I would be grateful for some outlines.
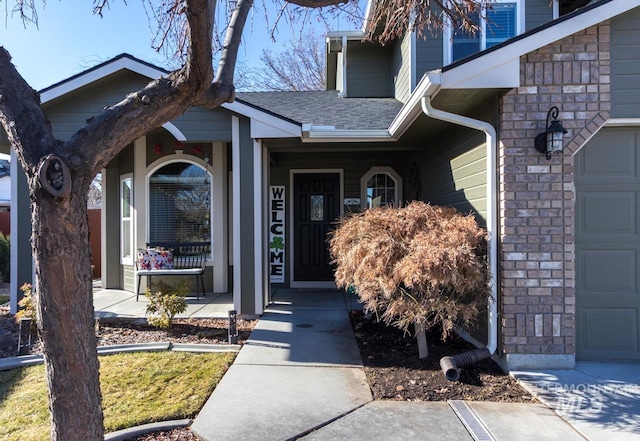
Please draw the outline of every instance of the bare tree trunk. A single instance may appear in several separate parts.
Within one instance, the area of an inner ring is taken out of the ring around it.
[[[71,196],[63,200],[54,198],[41,189],[36,191],[35,198],[39,203],[32,203],[33,236],[32,243],[36,270],[36,290],[38,301],[38,324],[43,340],[51,416],[51,440],[75,441],[102,440],[104,432],[99,379],[99,366],[93,322],[93,306],[85,186],[75,182]]]

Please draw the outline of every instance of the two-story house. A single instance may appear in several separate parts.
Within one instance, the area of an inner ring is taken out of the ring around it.
[[[209,240],[213,246],[205,281],[207,292],[231,292],[240,314],[260,314],[275,287],[322,288],[334,286],[325,237],[342,214],[380,204],[398,205],[416,199],[472,212],[488,230],[493,297],[484,329],[472,333],[478,344],[487,345],[508,370],[529,367],[572,367],[576,359],[640,361],[640,234],[637,227],[640,209],[640,0],[561,1],[537,0],[501,0],[478,18],[481,31],[475,35],[449,30],[419,37],[414,31],[386,45],[362,41],[363,31],[329,33],[326,38],[327,90],[315,92],[269,92],[239,93],[235,102],[212,111],[196,107],[132,143],[103,171],[103,287],[136,291],[135,250],[155,241]],[[41,91],[43,104],[59,139],[67,139],[88,117],[166,72],[127,55],[122,55]],[[14,235],[12,278],[14,286],[29,279],[28,223],[12,225]],[[548,133],[536,147],[535,139],[557,120],[567,133]],[[28,206],[15,197],[11,213],[28,218]],[[560,152],[546,151],[545,140],[561,138]],[[12,173],[18,193],[25,190],[24,178]]]

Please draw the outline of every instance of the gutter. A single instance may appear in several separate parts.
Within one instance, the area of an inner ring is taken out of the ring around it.
[[[447,378],[456,381],[459,377],[459,368],[467,366],[494,354],[497,348],[497,332],[498,320],[497,297],[497,272],[498,268],[497,261],[498,253],[497,232],[497,179],[496,175],[497,161],[497,138],[496,129],[487,122],[433,108],[431,102],[433,95],[425,93],[421,98],[421,106],[424,114],[431,118],[484,132],[486,139],[487,193],[488,208],[487,213],[487,231],[489,236],[490,300],[488,307],[488,340],[486,348],[476,350],[450,357],[444,357],[440,363]],[[431,79],[430,83],[439,83],[439,75]]]

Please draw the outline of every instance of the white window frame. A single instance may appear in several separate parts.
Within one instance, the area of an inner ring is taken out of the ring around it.
[[[395,182],[395,190],[394,207],[401,207],[401,199],[403,195],[402,188],[402,179],[398,173],[391,167],[384,167],[371,167],[362,177],[360,181],[361,193],[361,208],[364,210],[369,208],[367,205],[367,183],[369,179],[378,174],[385,174]]]
[[[177,153],[166,157],[162,158],[154,162],[147,167],[145,179],[146,199],[146,206],[150,207],[150,192],[149,190],[150,180],[153,174],[164,166],[174,163],[187,163],[198,167],[204,170],[209,174],[210,182],[210,195],[211,199],[210,210],[210,218],[212,221],[210,230],[209,239],[211,245],[210,249],[211,253],[207,259],[206,265],[209,266],[213,265],[214,247],[214,228],[217,228],[213,223],[213,214],[214,206],[213,202],[214,192],[214,186],[213,171],[210,164],[194,160],[194,156],[181,153]],[[146,218],[146,241],[149,242],[150,228],[150,219],[149,217],[150,209],[149,207]]]
[[[445,66],[451,64],[453,61],[453,41],[452,24],[448,19],[443,31],[443,61]],[[516,35],[519,35],[524,32],[525,26],[525,0],[493,0],[494,4],[505,3],[515,3],[517,19],[516,24]],[[486,8],[480,15],[480,51],[485,50],[486,48]]]
[[[134,233],[134,224],[133,220],[134,204],[133,197],[134,199],[134,187],[133,173],[120,175],[119,197],[120,213],[120,257],[122,265],[133,265],[135,240]],[[123,186],[128,180],[130,188],[129,207],[129,216],[125,218],[124,213],[124,199]],[[126,235],[124,234],[126,227],[124,222],[128,222],[129,237],[128,254],[127,253],[127,245],[125,242]]]

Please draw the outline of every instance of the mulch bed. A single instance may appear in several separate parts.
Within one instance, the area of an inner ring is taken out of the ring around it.
[[[438,332],[428,333],[429,355],[426,359],[419,359],[416,340],[399,329],[379,323],[371,318],[359,317],[352,320],[365,371],[375,400],[433,401],[462,400],[512,402],[534,402],[535,399],[491,359],[485,359],[461,371],[460,379],[457,383],[447,380],[439,365],[440,359],[445,356],[457,354],[476,348],[456,335],[450,337],[447,341],[442,341]]]

